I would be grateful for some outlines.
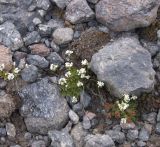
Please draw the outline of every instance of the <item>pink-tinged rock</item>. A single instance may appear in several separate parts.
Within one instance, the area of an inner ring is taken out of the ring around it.
[[[35,44],[30,46],[29,46],[31,50],[31,53],[37,55],[43,56],[44,57],[49,55],[50,51],[50,49],[43,44]]]
[[[10,49],[4,46],[5,45],[0,45],[0,64],[4,64],[5,66],[5,70],[10,70],[11,69],[13,64],[12,59],[12,55]]]
[[[97,3],[96,8],[96,17],[98,21],[105,25],[109,28],[114,31],[126,31],[137,28],[141,27],[145,27],[150,25],[155,19],[157,16],[157,11],[160,4],[160,0],[101,0]]]

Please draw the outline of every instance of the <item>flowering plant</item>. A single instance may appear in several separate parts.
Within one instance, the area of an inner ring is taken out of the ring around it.
[[[137,99],[137,96],[129,96],[128,94],[124,94],[122,99],[117,101],[116,102],[112,107],[112,116],[114,116],[116,118],[121,118],[121,123],[131,122],[131,121],[135,122],[137,117],[136,114],[136,112],[137,104],[135,100]]]
[[[67,62],[65,64],[65,72],[64,76],[59,79],[58,83],[60,86],[62,95],[64,96],[68,96],[72,98],[72,102],[76,103],[77,102],[81,92],[85,89],[85,86],[88,81],[89,79],[90,81],[90,76],[88,70],[89,62],[85,59],[81,61],[81,68],[76,67],[73,63],[70,58],[73,53],[73,51],[69,50],[68,49],[65,53],[66,58]],[[57,70],[58,67],[57,66],[52,64],[51,66],[50,64],[50,70],[54,71]],[[97,81],[98,88],[103,87],[104,85],[104,83],[100,81]]]
[[[5,65],[4,64],[0,64],[0,77],[4,79],[5,80],[12,80],[17,77],[20,71],[21,70],[16,67],[15,68],[15,64],[13,65],[13,69],[9,72],[5,70]]]

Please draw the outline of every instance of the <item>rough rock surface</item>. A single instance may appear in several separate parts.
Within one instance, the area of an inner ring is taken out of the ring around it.
[[[122,0],[100,0],[100,1],[96,6],[96,16],[97,20],[107,26],[114,31],[126,31],[140,27],[143,27],[148,26],[156,19],[157,13],[158,8],[160,4],[160,1],[158,0],[133,0],[135,1],[129,0],[126,1]]]
[[[61,128],[65,124],[68,119],[68,116],[69,108],[64,98],[60,96],[59,90],[57,86],[58,85],[54,85],[49,82],[48,78],[45,78],[40,81],[36,83],[31,84],[23,88],[19,93],[20,96],[23,101],[23,104],[21,108],[21,114],[24,118],[25,116],[25,121],[27,128],[30,132],[40,133],[41,134],[45,134],[51,129],[57,129]]]
[[[63,147],[61,146],[68,147],[74,147],[74,143],[72,138],[68,132],[64,131],[59,131],[55,130],[53,131],[49,131],[48,134],[52,141],[51,146],[56,147]]]
[[[152,67],[151,56],[148,51],[143,48],[135,37],[122,37],[116,41],[108,45],[107,45],[92,57],[91,65],[91,69],[93,70],[95,74],[97,74],[98,79],[105,82],[108,89],[113,95],[117,97],[121,97],[123,93],[127,93],[138,94],[144,91],[151,91],[154,85],[154,80],[155,72]]]
[[[65,12],[66,20],[68,21],[74,24],[75,24],[88,21],[94,17],[94,13],[90,7],[88,5],[86,1],[87,0],[72,0],[68,5],[66,9],[66,14]]]
[[[71,40],[72,42],[73,37],[73,33],[74,33],[72,29],[70,28],[59,28],[55,30],[53,34],[53,38],[55,43],[59,45],[61,45],[69,43]]]
[[[50,0],[53,2],[60,8],[63,9],[68,5],[70,1],[73,1],[71,0]]]
[[[4,64],[5,65],[5,69],[8,70],[10,70],[12,67],[13,62],[12,61],[12,55],[10,51],[11,50],[2,45],[0,45],[0,64]]]
[[[15,109],[16,107],[15,99],[10,95],[5,93],[6,92],[1,92],[0,95],[0,119],[5,118],[11,117],[10,116]]]
[[[115,145],[113,141],[108,135],[103,135],[97,134],[95,135],[87,135],[85,138],[85,140],[86,142],[84,147],[115,147]]]
[[[21,36],[21,35],[17,30],[14,24],[10,22],[5,22],[4,24],[0,25],[0,42],[4,44],[4,45],[8,47],[12,50],[15,51],[13,50],[17,50],[23,46],[23,42]]]

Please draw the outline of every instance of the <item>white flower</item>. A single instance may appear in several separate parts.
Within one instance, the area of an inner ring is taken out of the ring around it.
[[[136,100],[137,98],[137,96],[132,96],[131,98],[132,100]]]
[[[79,87],[83,86],[83,83],[79,81],[78,80],[77,86]]]
[[[83,65],[88,65],[88,61],[85,59],[86,60],[82,60],[81,63]]]
[[[70,64],[70,62],[66,62],[65,65],[66,68],[69,68],[73,66],[73,65],[72,61]]]
[[[69,71],[65,73],[65,77],[70,77],[71,76],[71,72]]]
[[[122,111],[126,110],[129,106],[129,104],[122,102],[121,103],[117,102],[118,108],[119,106],[120,111]]]
[[[78,74],[78,75],[82,75],[86,74],[86,69],[84,68],[79,69],[81,70],[77,70]]]
[[[124,100],[127,104],[130,100],[130,98],[128,94],[124,94]]]
[[[103,87],[104,85],[105,84],[101,81],[97,81],[98,88],[99,87]]]
[[[53,64],[50,65],[50,70],[55,71],[57,70],[58,66],[59,65]]]
[[[87,79],[89,79],[91,77],[88,75],[84,77]]]
[[[0,71],[3,71],[5,67],[5,65],[4,64],[0,64]]]
[[[65,78],[60,78],[58,83],[61,85],[63,85],[67,82]]]
[[[16,68],[15,68],[13,72],[16,74],[18,74],[20,71],[20,69]]]
[[[74,95],[72,98],[72,103],[76,103],[78,101],[76,97]]]
[[[74,51],[68,50],[64,53],[69,56],[72,54],[74,53],[72,52]]]
[[[121,124],[126,124],[127,123],[127,119],[125,118],[121,118]]]
[[[13,80],[15,76],[14,75],[13,73],[8,73],[7,79],[9,80]]]

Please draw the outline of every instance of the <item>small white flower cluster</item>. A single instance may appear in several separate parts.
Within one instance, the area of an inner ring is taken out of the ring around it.
[[[73,63],[71,62],[66,62],[65,65],[66,68],[71,68],[73,65]]]
[[[3,79],[4,78],[8,80],[13,80],[15,77],[20,71],[20,69],[18,68],[14,68],[14,71],[13,69],[12,73],[4,71],[5,67],[5,65],[4,64],[0,64],[0,77],[1,75]],[[15,63],[12,64],[15,66]]]
[[[65,55],[70,56],[71,56],[72,53],[73,55],[73,51],[69,50],[66,50]]]
[[[132,96],[131,98],[128,94],[124,94],[123,97],[123,101],[122,99],[121,103],[118,101],[116,102],[120,111],[123,112],[130,106],[129,103],[131,100],[136,100],[137,98],[137,96]],[[127,122],[127,118],[121,118],[121,123],[126,123]]]
[[[59,66],[55,64],[51,64],[50,67],[51,72],[52,71],[56,71],[57,70]]]
[[[58,82],[60,84],[58,85],[63,85],[67,83],[67,80],[64,78],[60,78]]]
[[[101,81],[97,81],[97,84],[99,88],[103,87],[104,85],[105,84]]]

